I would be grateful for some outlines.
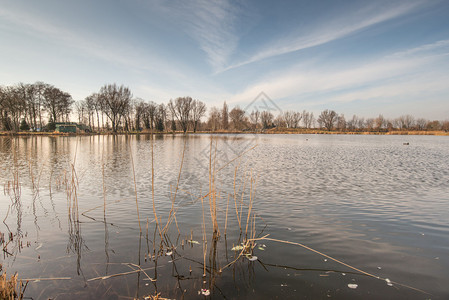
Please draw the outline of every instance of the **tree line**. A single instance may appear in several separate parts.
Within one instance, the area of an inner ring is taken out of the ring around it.
[[[285,111],[275,115],[271,112],[255,110],[247,111],[237,106],[230,109],[225,101],[222,107],[211,107],[207,114],[207,108],[205,103],[187,96],[169,100],[166,104],[135,98],[129,88],[122,85],[112,84],[106,84],[97,92],[93,93],[82,100],[74,101],[71,95],[50,84],[39,82],[32,84],[21,83],[11,86],[0,86],[0,131],[53,131],[55,122],[69,122],[74,115],[79,123],[83,124],[92,131],[99,132],[109,131],[116,132],[147,131],[170,132],[207,131],[211,132],[222,131],[249,131],[258,132],[274,128],[285,129],[316,129],[346,131],[377,131],[382,132],[394,130],[449,130],[449,121],[429,120],[422,118],[415,118],[410,115],[404,115],[394,119],[388,119],[380,115],[374,118],[365,118],[354,115],[350,118],[346,119],[344,115],[328,109],[322,111],[316,118],[312,112],[304,111]]]

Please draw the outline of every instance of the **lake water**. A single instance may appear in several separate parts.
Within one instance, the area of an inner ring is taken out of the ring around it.
[[[160,293],[160,297],[176,299],[328,299],[449,299],[449,138],[432,136],[294,135],[170,135],[158,136],[152,141],[148,135],[120,136],[49,137],[0,137],[0,181],[4,190],[0,195],[0,231],[3,235],[1,263],[9,275],[17,271],[20,278],[30,279],[24,296],[35,299],[139,299]],[[251,238],[264,236],[271,239],[257,240],[251,255],[240,256],[232,248]],[[215,200],[219,235],[213,235],[210,200]],[[153,200],[160,227],[156,227]]]

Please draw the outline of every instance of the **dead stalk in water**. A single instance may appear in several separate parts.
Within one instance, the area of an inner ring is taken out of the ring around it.
[[[226,237],[227,223],[228,216],[229,200],[230,196],[228,193],[227,201],[226,212],[225,217],[225,221],[224,234]]]
[[[247,237],[248,230],[248,226],[250,219],[252,207],[253,193],[253,184],[252,171],[250,174],[250,186],[249,201],[247,217],[245,233],[245,237]]]
[[[131,161],[133,174],[134,187],[135,193],[136,206],[138,221],[140,233],[142,233],[141,223],[140,220],[139,207],[138,203],[137,188],[135,172],[133,157],[132,152],[131,146],[130,139],[128,139],[129,149]]]
[[[155,202],[155,198],[154,179],[154,136],[152,131],[151,133],[150,139],[151,147],[151,186],[152,198],[153,212],[156,223],[156,227],[159,227],[159,223],[156,211]],[[160,235],[162,236],[162,234],[160,231]]]

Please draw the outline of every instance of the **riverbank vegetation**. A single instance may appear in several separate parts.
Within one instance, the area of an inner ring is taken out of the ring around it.
[[[182,132],[245,133],[321,133],[380,134],[420,134],[447,135],[449,128],[449,120],[429,120],[409,115],[403,115],[393,119],[386,118],[381,114],[375,117],[367,118],[354,115],[348,118],[342,113],[327,109],[316,115],[308,111],[283,111],[268,107],[264,110],[258,110],[257,104],[243,110],[238,105],[230,109],[225,101],[222,107],[213,107],[207,108],[205,103],[187,96],[171,99],[166,103],[157,103],[134,97],[130,89],[122,85],[108,84],[100,88],[98,92],[93,93],[82,100],[75,101],[70,94],[52,85],[41,82],[30,84],[21,83],[11,86],[0,86],[0,132],[7,133],[54,132],[56,122],[69,122],[74,120],[83,125],[87,132],[104,133],[128,133],[151,132],[169,133]]]

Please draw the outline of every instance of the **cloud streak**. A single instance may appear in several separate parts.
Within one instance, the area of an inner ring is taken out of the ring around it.
[[[296,66],[287,75],[279,76],[274,79],[272,75],[248,87],[241,93],[234,95],[230,102],[236,103],[249,101],[262,91],[266,92],[272,99],[298,99],[294,105],[305,104],[310,106],[325,105],[332,105],[359,100],[366,100],[378,98],[419,96],[423,97],[433,94],[437,94],[448,90],[447,85],[449,78],[447,71],[449,53],[448,49],[449,39],[431,44],[428,44],[381,58],[368,63],[329,69],[310,68],[313,70],[302,70]],[[315,99],[311,103],[309,99]]]
[[[242,12],[239,8],[227,0],[197,0],[193,1],[188,1],[160,2],[160,9],[172,15],[171,20],[177,23],[179,28],[192,38],[198,44],[200,49],[206,54],[208,62],[214,70],[222,69],[227,63],[229,58],[234,52],[238,45],[239,39],[236,24]]]
[[[386,7],[380,10],[379,9],[380,4],[376,4],[359,11],[355,11],[345,16],[331,20],[323,21],[324,25],[317,25],[317,27],[307,32],[301,31],[289,35],[276,41],[271,42],[260,51],[254,54],[248,59],[223,68],[220,72],[223,72],[266,59],[277,56],[309,48],[325,44],[348,36],[375,25],[398,17],[408,13],[417,8],[421,2],[407,2],[395,7]]]

